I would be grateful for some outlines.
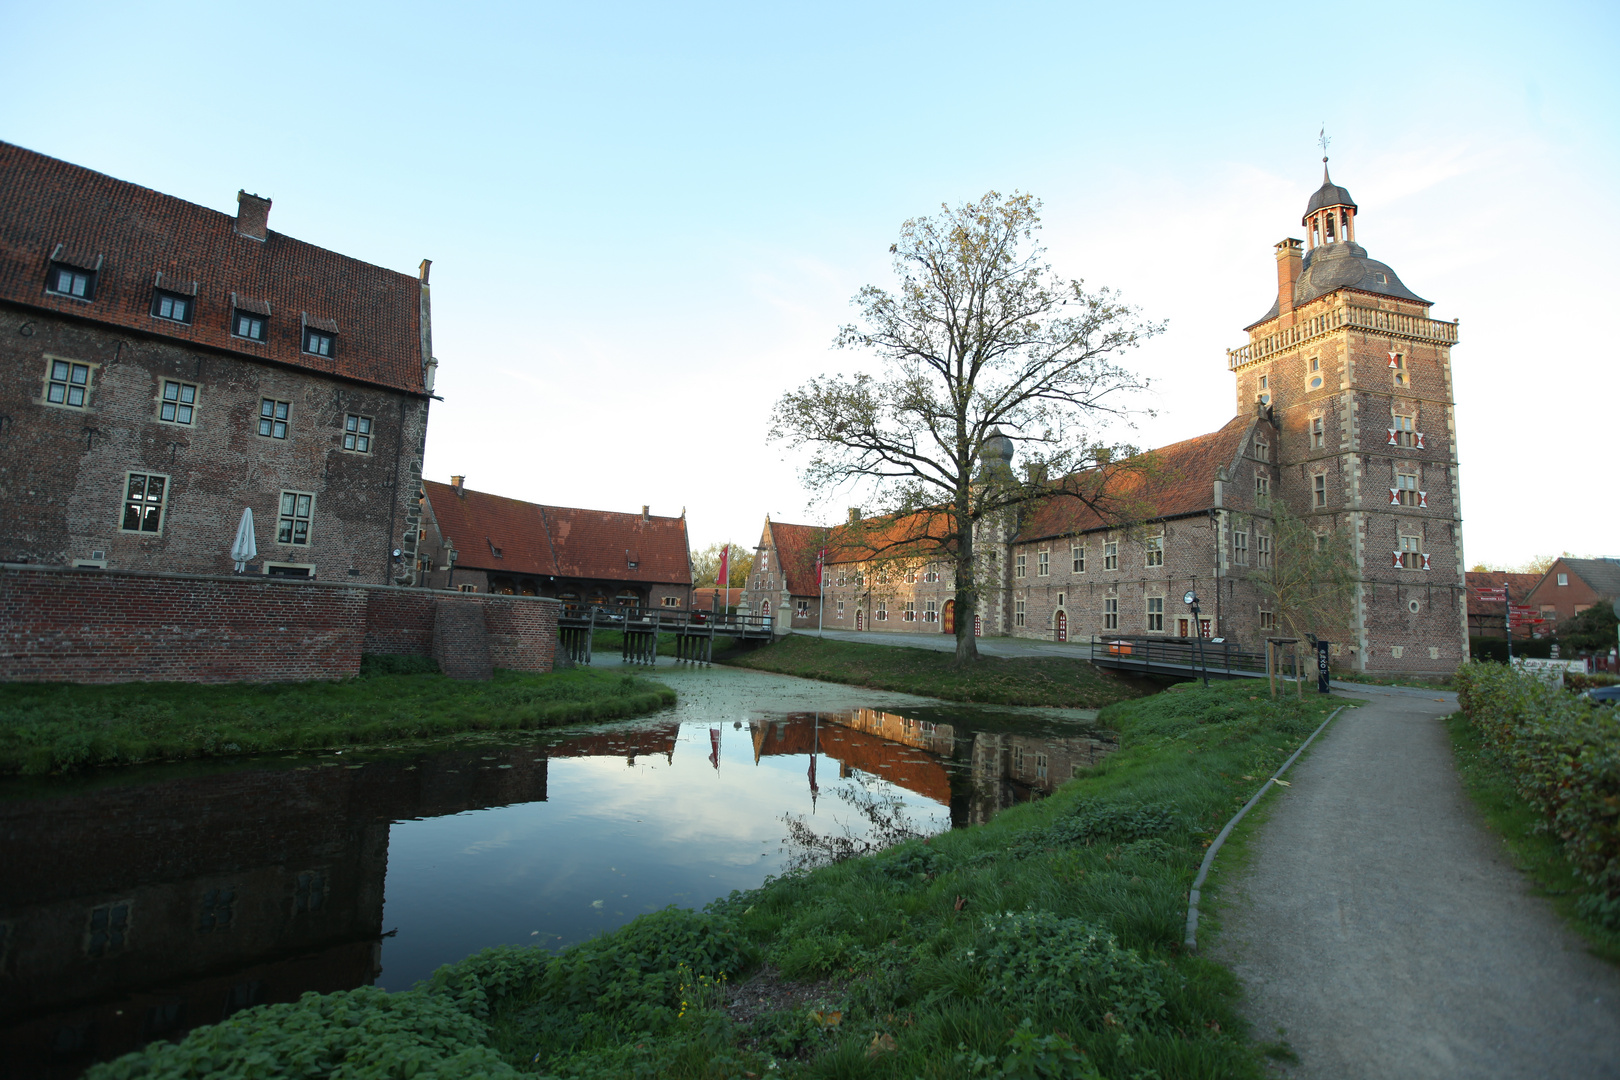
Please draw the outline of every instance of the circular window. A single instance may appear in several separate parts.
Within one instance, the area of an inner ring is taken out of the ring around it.
[[[1420,602],[1415,599],[1408,601],[1409,611],[1414,614],[1420,613]]]
[[[1324,383],[1320,376],[1313,376],[1310,380],[1309,385],[1311,389],[1320,389]]]

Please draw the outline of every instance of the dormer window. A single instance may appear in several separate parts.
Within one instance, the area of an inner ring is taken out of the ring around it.
[[[1373,276],[1376,283],[1381,284],[1386,284],[1387,280],[1386,276],[1383,272],[1375,271]]]
[[[94,300],[97,273],[93,270],[73,266],[63,263],[52,263],[47,282],[47,291],[53,294],[86,300]]]
[[[267,318],[262,315],[237,309],[233,315],[233,336],[259,342],[267,341]]]
[[[325,357],[329,357],[333,355],[335,340],[335,335],[313,328],[306,328],[304,346],[304,352]]]
[[[190,325],[194,314],[194,298],[159,290],[154,293],[152,315],[157,318]]]

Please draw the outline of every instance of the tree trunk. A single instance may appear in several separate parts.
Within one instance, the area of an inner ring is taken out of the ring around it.
[[[979,657],[974,629],[977,616],[977,578],[974,572],[974,541],[971,518],[963,505],[967,498],[959,495],[957,513],[958,550],[955,562],[955,633],[956,639],[955,666],[959,668],[975,664]]]

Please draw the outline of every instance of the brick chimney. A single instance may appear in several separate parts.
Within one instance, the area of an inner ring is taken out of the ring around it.
[[[272,200],[240,190],[237,195],[238,203],[238,212],[236,229],[239,234],[262,241],[267,239],[267,222]]]
[[[862,512],[860,508],[851,506],[848,510],[848,524],[854,524],[860,522],[862,518]]]
[[[650,521],[650,506],[644,504],[641,509],[641,517],[643,522],[646,523]]]
[[[463,475],[452,475],[450,479],[452,488],[460,498],[465,498],[465,493],[464,482],[465,478]]]
[[[1278,310],[1279,316],[1291,315],[1294,309],[1293,300],[1296,284],[1301,274],[1302,264],[1301,240],[1288,238],[1275,245],[1278,268]]]

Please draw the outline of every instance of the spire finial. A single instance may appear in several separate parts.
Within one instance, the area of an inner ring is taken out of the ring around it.
[[[1325,135],[1325,121],[1319,132],[1318,142],[1323,151],[1324,175],[1324,182],[1326,182],[1328,175],[1327,167],[1328,159],[1328,148],[1332,138]]]

